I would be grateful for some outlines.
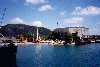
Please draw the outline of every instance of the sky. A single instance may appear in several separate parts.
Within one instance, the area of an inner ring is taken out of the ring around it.
[[[68,27],[72,26],[71,27],[75,26],[82,27],[88,27],[90,31],[90,34],[98,34],[96,35],[100,34],[100,0],[0,0],[0,21],[4,22],[2,24],[2,25],[11,24],[19,24],[19,23],[23,24],[27,24],[29,25],[41,27],[41,26],[52,30],[59,27],[64,28],[64,27]],[[1,15],[5,13],[4,12],[5,7],[6,8],[5,15],[4,14],[4,19],[2,21],[1,19],[3,15]],[[58,26],[57,24],[58,22]]]

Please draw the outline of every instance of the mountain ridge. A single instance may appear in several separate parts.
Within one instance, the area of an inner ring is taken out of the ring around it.
[[[37,35],[36,34],[37,27],[36,26],[32,26],[24,24],[6,24],[8,25],[1,26],[0,31],[1,35],[2,33],[3,35],[9,37],[7,36],[11,36],[15,37],[19,35],[22,35],[27,36],[31,34]],[[47,36],[50,34],[51,34],[51,30],[43,27],[38,27],[39,33],[40,35]]]

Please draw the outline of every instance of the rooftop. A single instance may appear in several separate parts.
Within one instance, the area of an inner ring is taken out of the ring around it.
[[[65,27],[68,28],[84,28],[88,29],[90,28],[82,27]]]

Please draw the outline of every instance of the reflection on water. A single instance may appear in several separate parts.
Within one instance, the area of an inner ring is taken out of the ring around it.
[[[100,67],[100,44],[89,44],[91,45],[75,46],[59,46],[43,45],[36,45],[22,46],[18,46],[17,57],[17,61],[18,61],[17,63],[18,67],[95,67],[93,66],[98,67]]]

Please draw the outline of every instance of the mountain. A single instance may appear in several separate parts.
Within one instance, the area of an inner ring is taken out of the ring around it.
[[[0,32],[1,33],[5,36],[12,36],[17,37],[15,36],[22,35],[27,36],[31,34],[37,35],[36,34],[37,27],[35,26],[31,26],[23,24],[8,24],[6,25],[1,27]],[[52,31],[48,29],[43,27],[38,27],[39,33],[39,35],[48,36],[51,32]]]

